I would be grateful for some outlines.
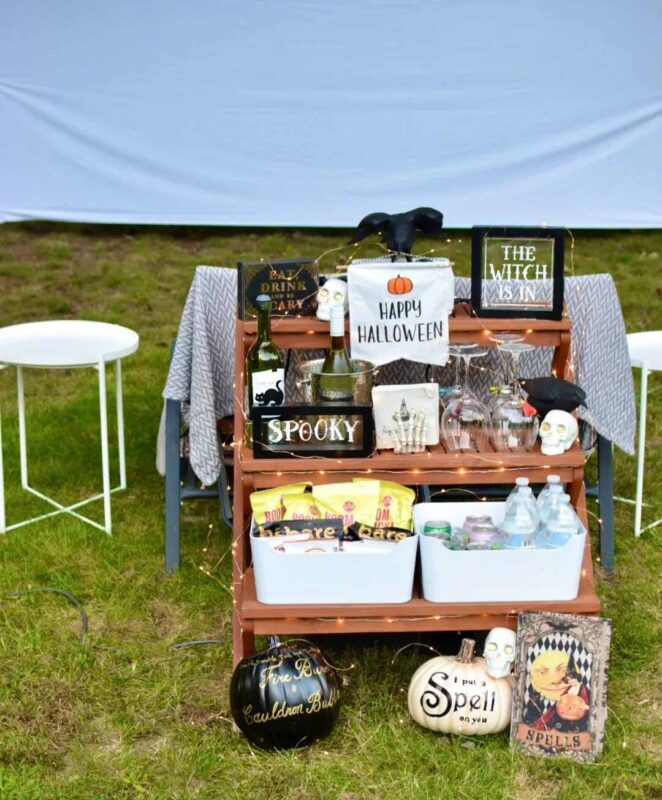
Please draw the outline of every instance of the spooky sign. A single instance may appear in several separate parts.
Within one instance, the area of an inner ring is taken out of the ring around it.
[[[563,302],[563,273],[564,233],[563,229],[541,228],[496,228],[474,227],[472,235],[472,304],[477,316],[561,319]]]
[[[315,455],[351,457],[366,457],[372,453],[374,428],[372,410],[369,406],[290,406],[279,408],[255,408],[251,411],[253,423],[253,450],[255,458],[285,457],[291,455]]]
[[[447,259],[402,263],[380,262],[353,262],[348,269],[351,350],[353,358],[367,360],[379,365],[401,358],[424,363],[444,365],[448,358],[448,319],[454,305],[454,275]]]
[[[297,259],[281,260],[266,259],[255,262],[238,262],[238,304],[240,319],[256,318],[255,298],[261,294],[268,294],[272,299],[272,317],[280,316],[313,315],[316,305],[315,299],[319,284],[319,265],[312,259]]]

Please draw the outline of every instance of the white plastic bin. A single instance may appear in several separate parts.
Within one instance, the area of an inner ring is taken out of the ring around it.
[[[552,549],[453,551],[445,547],[439,539],[420,535],[423,596],[431,602],[468,602],[555,601],[575,599],[578,591],[587,532],[582,528],[582,533],[572,537],[562,548]],[[486,502],[464,503],[448,502],[444,503],[426,503],[415,505],[413,511],[415,530],[420,534],[426,521],[432,519],[444,519],[459,527],[468,515],[491,515],[497,526],[503,521],[505,510],[505,502]]]
[[[267,604],[374,604],[405,603],[411,599],[419,536],[414,535],[398,542],[385,544],[383,552],[377,550],[378,545],[369,543],[364,553],[360,549],[362,542],[342,553],[329,551],[335,543],[311,542],[309,546],[322,546],[327,552],[301,553],[292,548],[293,552],[277,552],[273,548],[282,542],[283,537],[254,537],[252,526],[250,538],[258,601]]]

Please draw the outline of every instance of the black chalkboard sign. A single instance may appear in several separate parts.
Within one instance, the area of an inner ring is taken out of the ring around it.
[[[373,449],[374,423],[371,406],[327,405],[253,407],[251,413],[253,428],[253,454],[256,459],[288,457],[295,455],[358,458],[371,456]]]
[[[505,318],[524,318],[560,320],[562,316],[564,295],[564,230],[560,228],[532,227],[477,226],[472,229],[471,301],[475,315]]]
[[[268,294],[272,299],[272,316],[309,316],[315,314],[316,304],[316,296],[319,286],[319,264],[312,258],[289,259],[264,259],[257,261],[238,262],[238,306],[240,320],[256,318],[255,300],[259,294]]]

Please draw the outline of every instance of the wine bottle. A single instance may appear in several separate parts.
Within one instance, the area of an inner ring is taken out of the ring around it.
[[[248,401],[250,408],[266,406],[279,406],[284,404],[285,394],[284,356],[282,352],[273,342],[271,332],[271,298],[267,295],[259,295],[256,299],[255,303],[257,310],[257,336],[246,357],[246,369],[248,388]]]
[[[345,403],[353,401],[353,395],[354,381],[350,374],[353,370],[351,362],[346,348],[344,330],[344,309],[342,303],[332,304],[330,311],[330,348],[322,366],[319,381],[319,396],[322,403]]]

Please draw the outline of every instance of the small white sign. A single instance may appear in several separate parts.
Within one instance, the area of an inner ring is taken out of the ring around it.
[[[437,383],[422,383],[422,384],[378,386],[372,389],[373,409],[375,421],[377,449],[394,449],[396,445],[394,434],[399,434],[400,423],[395,417],[403,412],[403,403],[407,413],[413,418],[416,413],[424,414],[424,426],[422,432],[422,445],[438,445],[440,436],[439,425],[439,387]]]

